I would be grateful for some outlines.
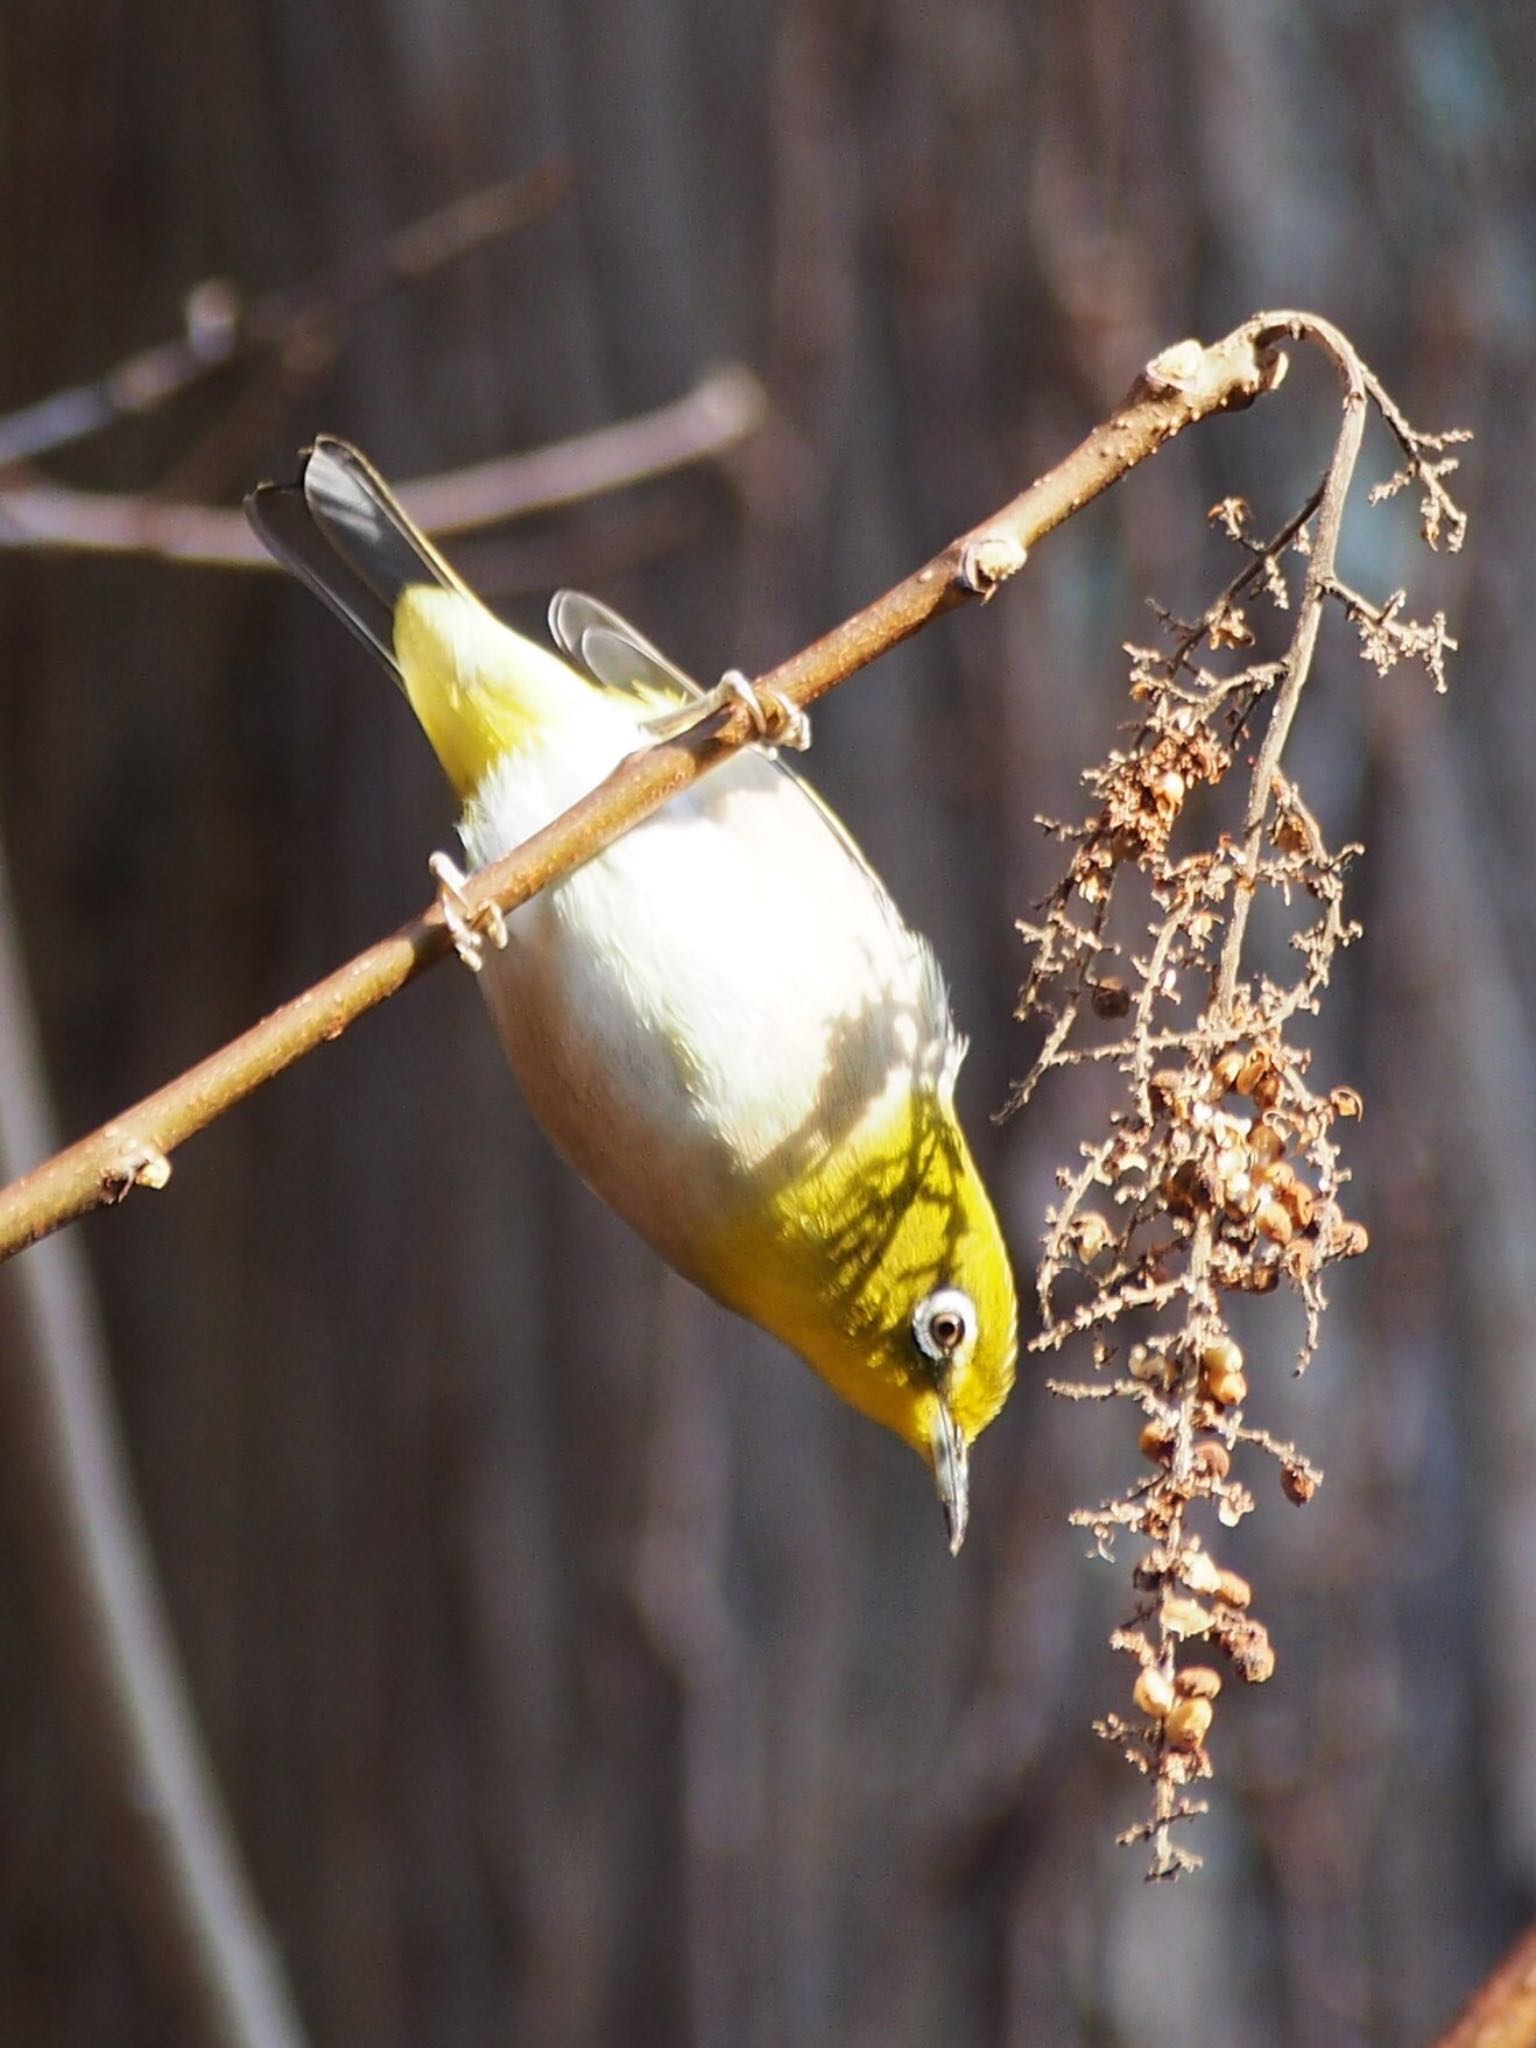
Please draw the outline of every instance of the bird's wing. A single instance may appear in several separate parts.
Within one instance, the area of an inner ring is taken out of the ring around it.
[[[645,703],[669,710],[709,694],[617,612],[588,594],[563,588],[554,595],[549,610],[549,630],[558,647],[603,686],[641,698]],[[841,847],[888,901],[885,885],[840,818],[811,785],[789,768],[779,756],[751,748],[742,754],[772,768],[804,796]],[[948,1009],[941,976],[934,962],[937,989],[934,1006]]]
[[[702,688],[620,615],[588,594],[569,589],[557,590],[549,606],[548,625],[557,647],[603,687],[641,699],[646,705],[673,710],[705,694]]]

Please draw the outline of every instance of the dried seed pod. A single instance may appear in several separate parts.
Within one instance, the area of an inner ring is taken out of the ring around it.
[[[1197,1593],[1215,1593],[1221,1588],[1222,1570],[1207,1553],[1192,1544],[1178,1561],[1178,1576],[1191,1591]]]
[[[1189,1666],[1176,1672],[1174,1682],[1178,1694],[1185,1697],[1194,1698],[1214,1699],[1221,1691],[1223,1682],[1219,1672],[1208,1666]]]
[[[1231,1606],[1240,1609],[1246,1609],[1252,1602],[1252,1588],[1240,1574],[1230,1570],[1220,1569],[1217,1576],[1217,1584],[1213,1589],[1221,1599]]]
[[[1201,1369],[1206,1392],[1210,1399],[1222,1408],[1241,1406],[1247,1400],[1248,1384],[1240,1365]],[[1231,1348],[1241,1360],[1241,1354],[1234,1344]]]
[[[1170,1212],[1177,1214],[1192,1215],[1200,1204],[1201,1192],[1199,1177],[1193,1162],[1186,1160],[1171,1174],[1166,1177],[1162,1184],[1163,1199]]]
[[[1244,1063],[1244,1054],[1236,1048],[1230,1048],[1215,1061],[1212,1070],[1213,1080],[1222,1093],[1232,1091]]]
[[[1171,1377],[1169,1362],[1163,1354],[1143,1344],[1139,1343],[1132,1346],[1127,1358],[1127,1369],[1132,1377],[1145,1383],[1157,1385],[1167,1385]]]
[[[1194,1467],[1200,1476],[1214,1480],[1226,1479],[1230,1471],[1230,1455],[1225,1445],[1215,1438],[1203,1440],[1196,1446],[1193,1455]]]
[[[1209,1698],[1178,1698],[1163,1724],[1165,1738],[1172,1747],[1186,1751],[1198,1750],[1203,1745],[1214,1719],[1214,1709]]]
[[[1217,1638],[1230,1659],[1234,1675],[1242,1682],[1251,1684],[1264,1683],[1272,1676],[1275,1668],[1275,1655],[1264,1625],[1248,1615],[1225,1615],[1216,1631]]]
[[[1272,1062],[1269,1054],[1261,1048],[1255,1048],[1248,1055],[1241,1065],[1235,1078],[1234,1086],[1240,1094],[1252,1096],[1259,1080],[1272,1071]]]
[[[1282,852],[1310,859],[1317,858],[1322,849],[1315,830],[1296,811],[1287,809],[1277,818],[1272,829],[1274,845]]]
[[[1295,1226],[1288,1208],[1279,1202],[1271,1200],[1260,1204],[1255,1216],[1255,1225],[1259,1232],[1274,1243],[1284,1246],[1289,1243],[1295,1232]]]
[[[1208,1375],[1241,1370],[1244,1362],[1244,1355],[1241,1348],[1229,1334],[1222,1331],[1205,1343],[1200,1351],[1200,1364],[1203,1373]]]
[[[1253,1124],[1249,1132],[1248,1143],[1249,1149],[1256,1160],[1265,1163],[1279,1160],[1285,1149],[1285,1142],[1281,1133],[1271,1124],[1260,1121]]]
[[[1224,1254],[1213,1266],[1213,1276],[1218,1286],[1257,1294],[1268,1293],[1278,1285],[1279,1271],[1275,1264],[1260,1261],[1249,1255],[1238,1253],[1234,1247],[1219,1246],[1218,1251]]]
[[[1327,1246],[1328,1255],[1337,1258],[1350,1258],[1362,1255],[1369,1249],[1369,1236],[1364,1224],[1340,1219],[1330,1234]]]
[[[1341,1086],[1330,1092],[1329,1103],[1335,1116],[1345,1119],[1357,1119],[1363,1116],[1363,1099],[1353,1087]]]
[[[1114,1234],[1107,1220],[1097,1211],[1085,1211],[1075,1218],[1072,1227],[1072,1234],[1079,1257],[1085,1263],[1089,1263],[1101,1255],[1114,1242]]]
[[[1159,1420],[1152,1420],[1145,1425],[1140,1434],[1140,1450],[1144,1458],[1155,1464],[1165,1464],[1171,1461],[1176,1432],[1170,1423]]]
[[[1315,1199],[1312,1191],[1306,1184],[1293,1176],[1290,1182],[1279,1190],[1280,1201],[1291,1217],[1298,1230],[1305,1231],[1312,1226],[1315,1216]]]
[[[1235,1208],[1230,1197],[1230,1185],[1235,1180],[1242,1186],[1250,1186],[1246,1159],[1240,1158],[1236,1151],[1230,1148],[1224,1148],[1206,1156],[1201,1163],[1203,1172],[1219,1204]]]
[[[1177,1639],[1187,1639],[1202,1635],[1211,1629],[1215,1618],[1212,1612],[1195,1599],[1176,1594],[1164,1596],[1160,1610],[1161,1623],[1166,1634]]]
[[[1241,607],[1224,603],[1210,619],[1207,629],[1208,644],[1215,650],[1248,647],[1255,644],[1256,636]]]
[[[1163,1721],[1174,1705],[1176,1698],[1173,1684],[1158,1666],[1144,1666],[1138,1674],[1133,1690],[1133,1698],[1139,1710],[1153,1720]]]
[[[1149,1095],[1153,1109],[1160,1114],[1172,1116],[1180,1103],[1185,1090],[1185,1078],[1180,1072],[1170,1069],[1162,1069],[1154,1072],[1148,1082]]]
[[[1217,1152],[1213,1164],[1213,1171],[1220,1182],[1229,1187],[1233,1183],[1239,1181],[1246,1187],[1248,1183],[1249,1158],[1246,1149],[1230,1144],[1222,1146]]]
[[[1280,1074],[1272,1067],[1255,1079],[1251,1092],[1255,1104],[1262,1112],[1272,1109],[1280,1102],[1283,1086]]]
[[[1316,1242],[1306,1237],[1296,1240],[1282,1252],[1280,1263],[1286,1275],[1295,1286],[1302,1286],[1318,1264],[1321,1254]]]
[[[1291,1462],[1283,1465],[1281,1471],[1281,1486],[1288,1499],[1298,1505],[1305,1505],[1315,1496],[1319,1482],[1318,1476],[1308,1467],[1299,1463]]]

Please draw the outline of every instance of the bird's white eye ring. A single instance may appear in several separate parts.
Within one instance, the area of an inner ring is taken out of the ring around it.
[[[936,1290],[919,1304],[911,1320],[914,1341],[925,1358],[936,1366],[948,1365],[974,1338],[978,1321],[975,1305],[970,1296],[959,1288],[947,1287]]]

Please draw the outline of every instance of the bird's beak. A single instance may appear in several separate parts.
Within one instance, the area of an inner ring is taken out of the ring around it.
[[[955,1421],[946,1400],[941,1395],[935,1404],[930,1440],[935,1481],[945,1518],[951,1553],[957,1554],[964,1540],[968,1516],[968,1452],[965,1438]]]

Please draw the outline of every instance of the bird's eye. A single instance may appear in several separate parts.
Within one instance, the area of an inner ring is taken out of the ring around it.
[[[934,1365],[946,1365],[973,1339],[977,1326],[977,1315],[974,1303],[965,1292],[957,1288],[942,1288],[919,1303],[912,1322],[913,1335],[919,1350]]]

